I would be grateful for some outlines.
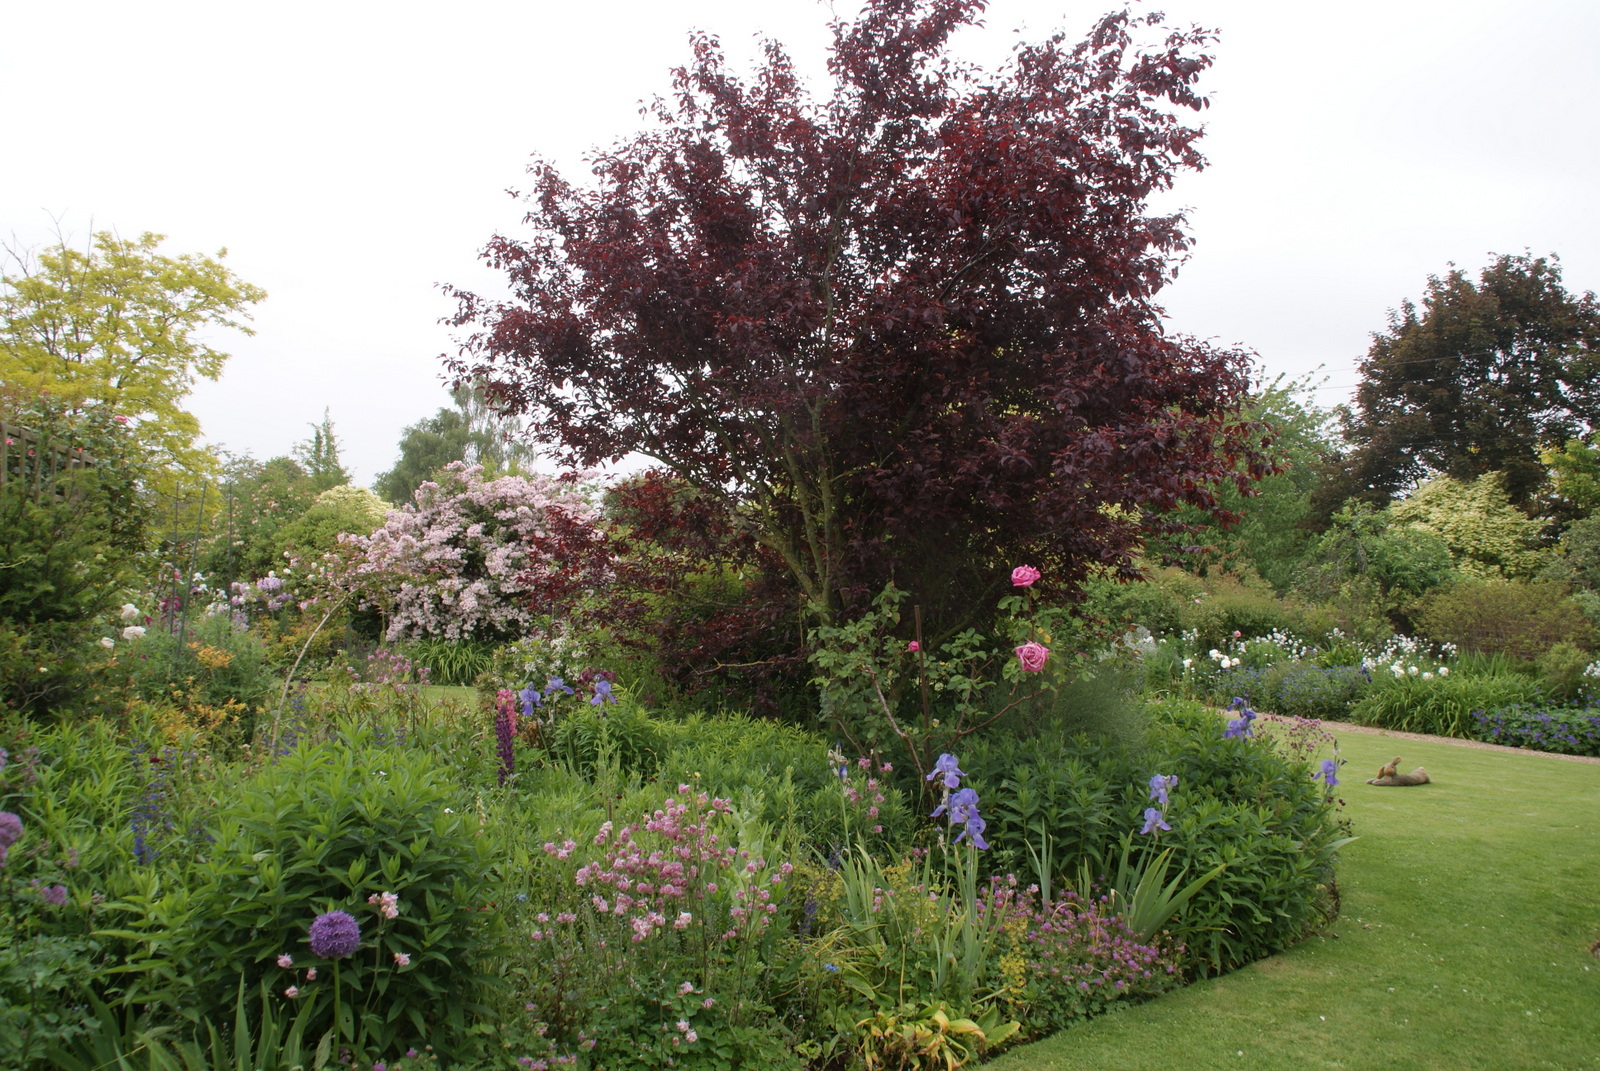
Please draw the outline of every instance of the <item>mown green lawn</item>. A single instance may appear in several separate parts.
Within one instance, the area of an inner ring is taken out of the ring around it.
[[[1529,753],[1506,753],[1352,733],[1339,738],[1345,765],[1339,788],[1360,839],[1344,848],[1339,876],[1343,913],[1327,932],[1271,959],[1085,1024],[1005,1054],[988,1066],[996,1071],[1202,1071],[1215,1068],[1329,1068],[1433,1071],[1600,1068],[1600,961],[1588,949],[1600,936],[1600,767]],[[1425,765],[1435,783],[1417,788],[1376,788],[1363,782],[1397,753],[1405,770]]]

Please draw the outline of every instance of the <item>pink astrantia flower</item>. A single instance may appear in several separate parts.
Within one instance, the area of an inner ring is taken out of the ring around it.
[[[409,954],[398,952],[393,954],[396,967],[404,967],[409,965],[411,961]]]
[[[1024,671],[1034,673],[1042,670],[1050,654],[1050,650],[1032,640],[1023,645],[1015,648],[1015,652]]]
[[[294,986],[289,986],[284,991],[284,995],[290,999],[294,999],[298,997],[299,993],[298,987]]]
[[[1042,577],[1040,571],[1031,566],[1023,565],[1015,568],[1012,573],[1012,584],[1017,587],[1030,587]]]
[[[293,962],[292,957],[288,954],[280,954],[277,958],[277,964],[279,968],[287,969],[293,967]]]
[[[306,974],[306,978],[308,981],[315,980],[317,976],[317,968],[312,967],[307,969]]]

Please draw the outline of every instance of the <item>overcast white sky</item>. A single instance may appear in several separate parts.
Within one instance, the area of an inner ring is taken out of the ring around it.
[[[581,178],[583,153],[639,128],[638,102],[668,89],[668,69],[685,61],[689,28],[720,34],[731,56],[752,57],[755,33],[779,38],[804,65],[820,74],[829,8],[812,0],[592,0],[581,2],[458,0],[455,4],[139,2],[8,4],[0,46],[0,91],[8,105],[0,171],[0,229],[31,245],[94,228],[168,234],[167,253],[229,251],[228,265],[271,295],[255,312],[256,335],[225,340],[234,356],[218,383],[203,383],[189,401],[211,441],[262,458],[285,452],[328,407],[358,482],[392,465],[401,428],[446,403],[437,356],[454,346],[438,320],[452,309],[435,284],[494,287],[475,254],[496,229],[519,234],[520,206],[503,191],[520,185],[529,154],[544,154]],[[1325,404],[1344,400],[1371,332],[1451,261],[1474,272],[1496,252],[1560,253],[1569,290],[1600,289],[1600,117],[1600,4],[1592,0],[1347,0],[1334,5],[1262,0],[1167,0],[1169,19],[1221,29],[1216,65],[1205,80],[1208,170],[1181,182],[1176,201],[1189,207],[1197,250],[1164,300],[1173,329],[1256,350],[1264,375],[1326,369]],[[961,50],[989,62],[1005,56],[1017,28],[1033,40],[1061,27],[1077,39],[1112,0],[996,0]]]

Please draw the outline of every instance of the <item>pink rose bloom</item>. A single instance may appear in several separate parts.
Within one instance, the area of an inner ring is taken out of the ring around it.
[[[1012,584],[1017,587],[1030,587],[1042,577],[1040,571],[1028,565],[1024,565],[1014,568],[1012,575]]]
[[[919,652],[921,650],[921,646],[919,642],[914,639],[907,644],[907,651],[913,653]]]
[[[1033,641],[1031,641],[1014,649],[1024,671],[1034,673],[1042,670],[1050,654],[1050,650]]]

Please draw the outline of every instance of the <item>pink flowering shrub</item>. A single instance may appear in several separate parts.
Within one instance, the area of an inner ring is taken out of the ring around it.
[[[1069,890],[1049,905],[1041,904],[1037,886],[1019,888],[1013,876],[1006,881],[992,880],[988,898],[979,902],[980,909],[995,919],[1000,935],[996,958],[1000,996],[1011,1015],[1023,1022],[1026,1036],[1038,1038],[1105,1011],[1115,1002],[1132,1001],[1158,994],[1183,983],[1177,964],[1183,946],[1141,941],[1103,897],[1085,901]]]
[[[343,575],[344,586],[387,614],[389,641],[413,638],[504,640],[528,635],[541,621],[564,613],[583,590],[602,580],[610,568],[595,509],[571,486],[543,477],[508,476],[484,481],[481,467],[454,463],[437,482],[425,482],[403,508],[390,512],[384,524],[367,537],[343,537],[353,551]]]
[[[544,880],[519,928],[530,949],[525,1007],[535,1032],[561,1054],[586,1053],[594,1066],[724,1066],[730,1049],[736,1066],[800,1067],[784,1028],[771,1014],[768,966],[783,959],[776,946],[787,938],[787,886],[793,865],[764,858],[765,826],[737,815],[728,802],[683,785],[662,806],[619,828],[608,821],[583,845],[571,838],[543,845],[544,856],[561,877],[556,884]]]

